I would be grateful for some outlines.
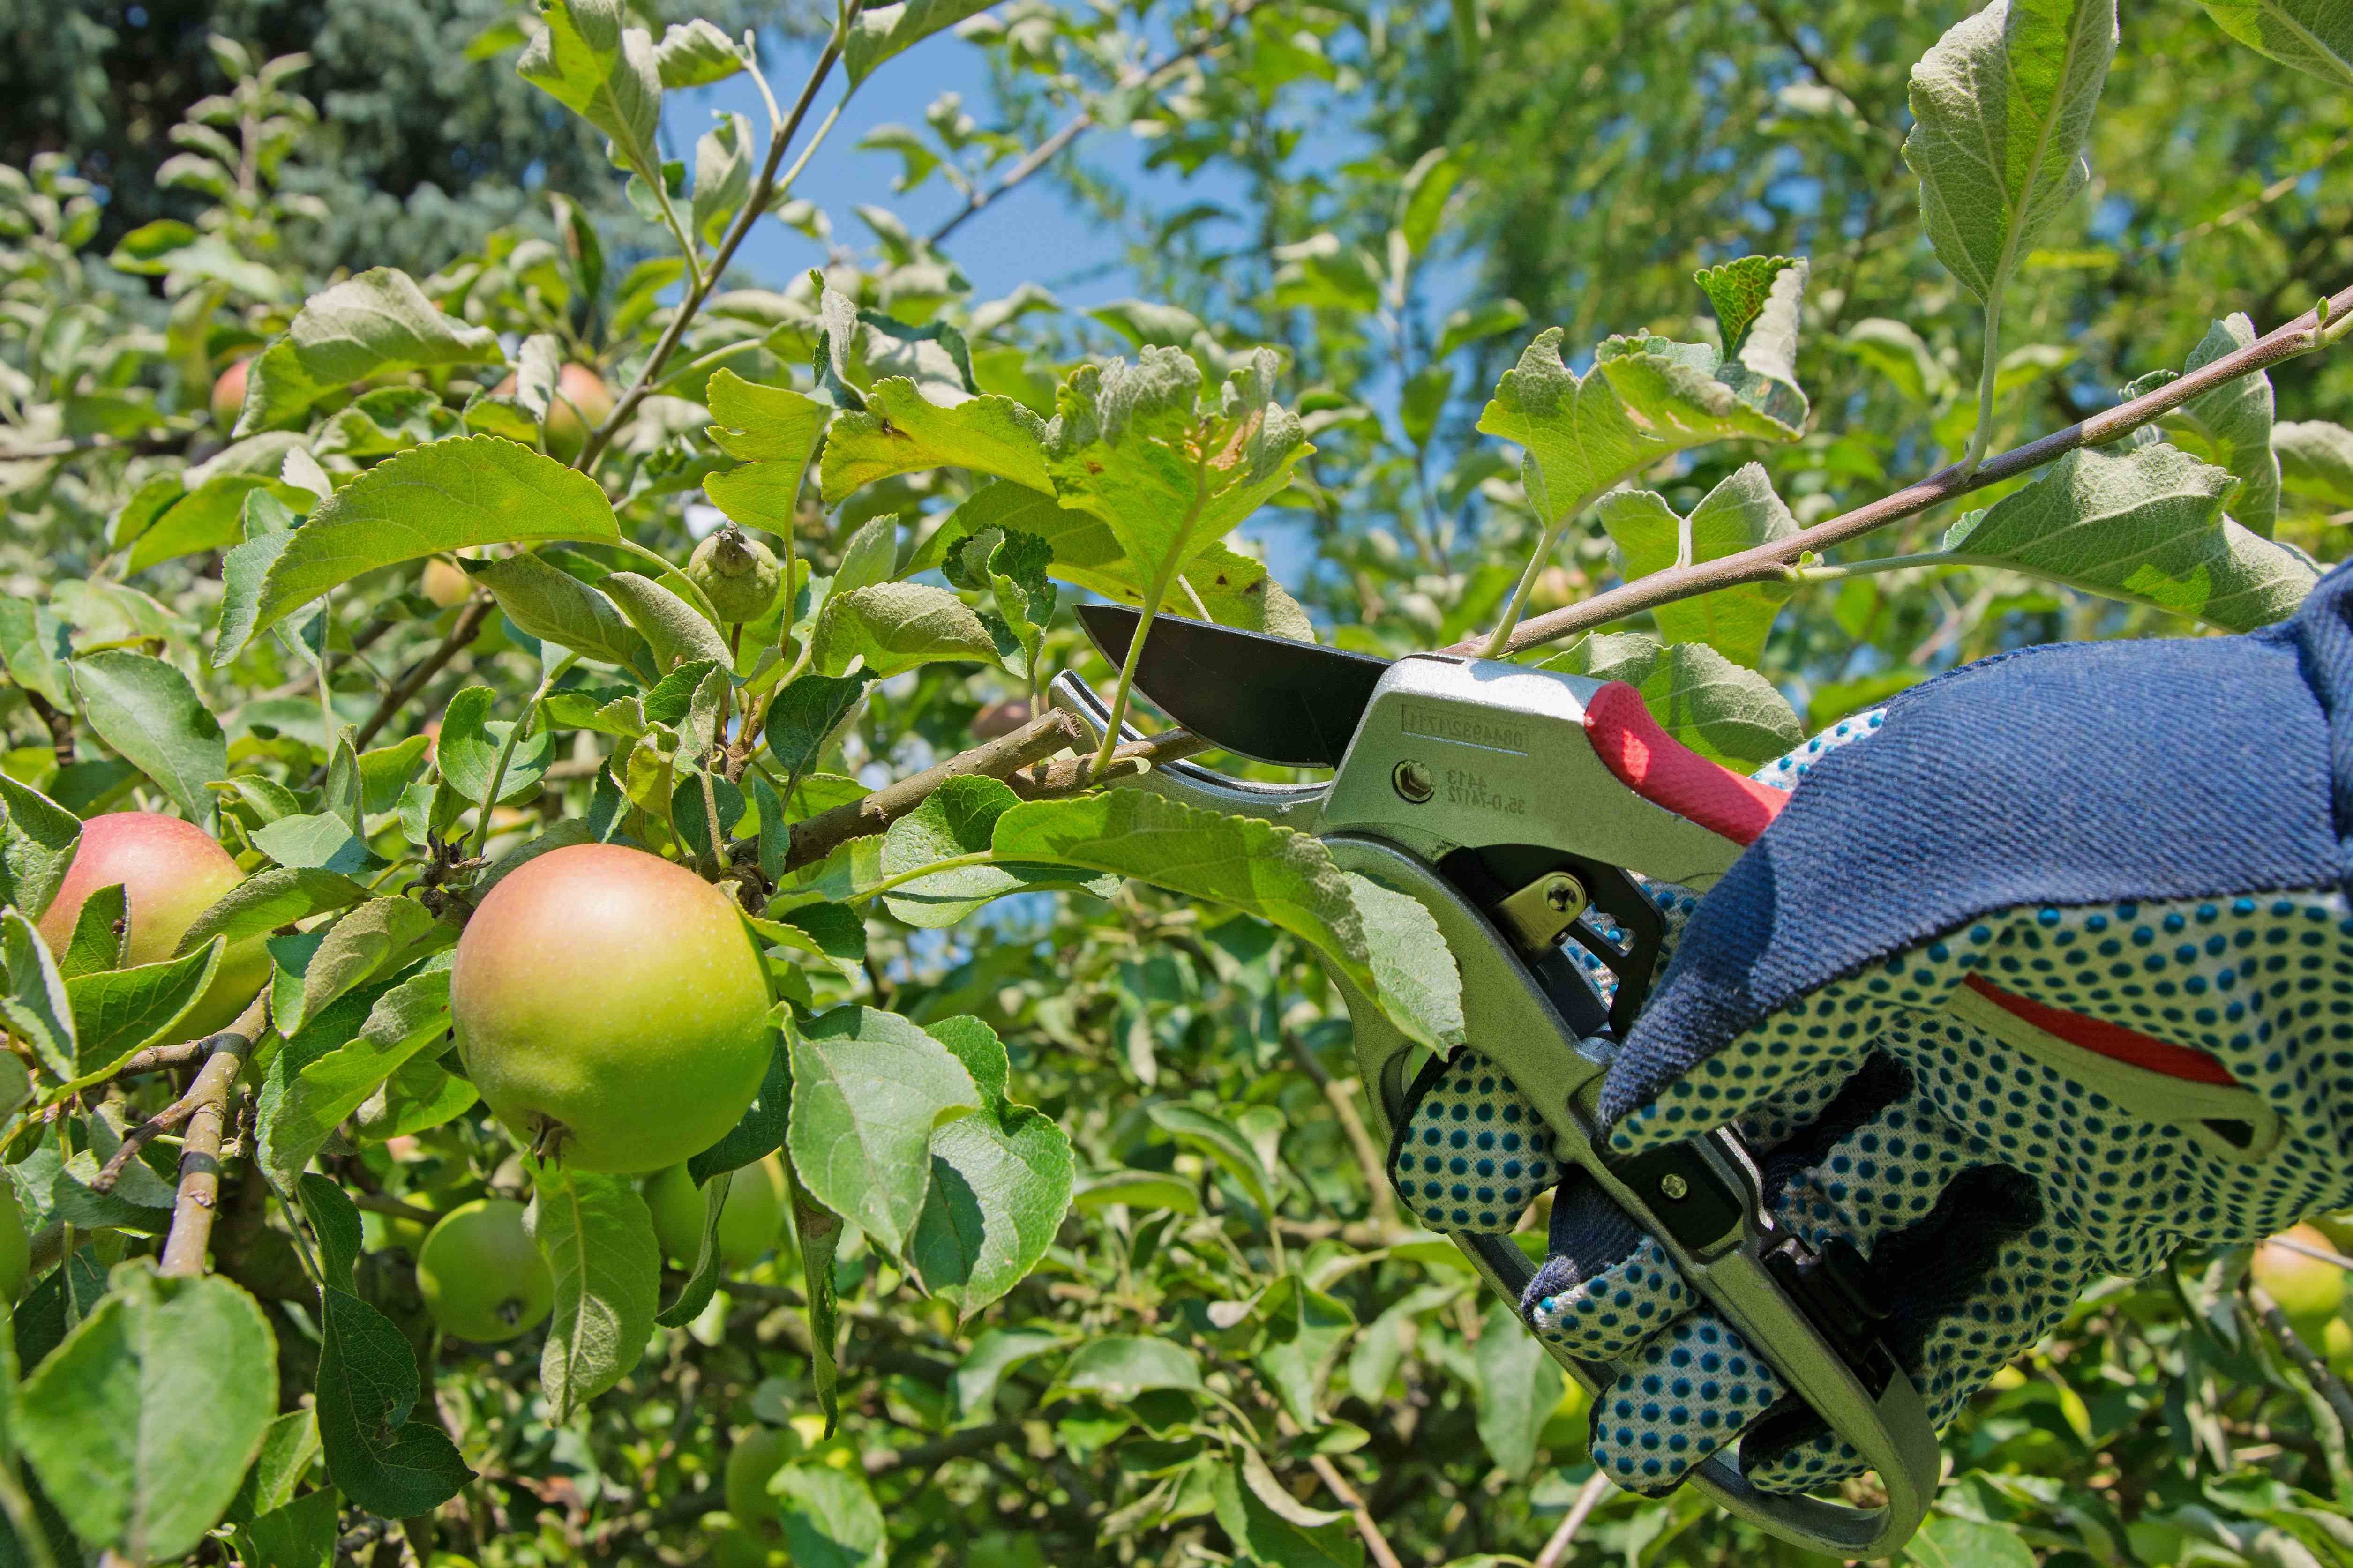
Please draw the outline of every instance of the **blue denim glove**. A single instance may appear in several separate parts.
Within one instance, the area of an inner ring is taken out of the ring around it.
[[[2353,710],[2348,574],[2326,577],[2294,620],[2247,637],[2049,647],[1989,660],[1921,687],[1845,728],[1859,745],[1807,748],[1758,775],[1799,786],[1788,806],[1705,899],[1654,889],[1677,936],[1674,955],[1606,1079],[1602,1110],[1611,1149],[1634,1153],[1734,1121],[1761,1156],[1769,1206],[1817,1248],[1841,1239],[1858,1247],[1892,1309],[1887,1338],[1940,1422],[2059,1320],[2091,1279],[2147,1273],[2184,1241],[2252,1240],[2353,1197],[2353,911],[2345,895],[2344,824],[2353,817]],[[1660,1248],[1574,1170],[1555,1192],[1546,1262],[1522,1304],[1535,1331],[1578,1356],[1620,1369],[1592,1406],[1595,1459],[1625,1485],[1658,1492],[1736,1437],[1744,1473],[1768,1490],[1810,1490],[1862,1468],[1859,1460],[1685,1285]],[[1464,1051],[1406,1120],[1392,1170],[1414,1212],[1439,1229],[1511,1229],[1526,1205],[1486,1204],[1469,1225],[1431,1192],[1429,1132],[1531,1117],[1510,1082]]]

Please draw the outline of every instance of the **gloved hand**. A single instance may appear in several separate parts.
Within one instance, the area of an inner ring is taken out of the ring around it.
[[[2043,647],[1988,660],[1915,689],[1874,715],[1759,773],[1769,783],[1807,775],[1786,810],[1682,923],[1675,952],[1606,1079],[1601,1111],[1611,1149],[1634,1153],[1735,1121],[1761,1155],[1768,1205],[1817,1249],[1841,1239],[1859,1248],[1892,1310],[1885,1333],[1941,1426],[1991,1374],[2048,1331],[2093,1278],[2148,1273],[2182,1242],[2252,1240],[2353,1197],[2353,916],[2343,889],[2353,812],[2353,575],[2326,577],[2294,620],[2252,637]],[[1577,1355],[1622,1368],[1593,1405],[1593,1456],[1622,1485],[1659,1492],[1736,1436],[1745,1474],[1767,1490],[1810,1490],[1862,1468],[1588,1179],[1572,1169],[1555,1194],[1547,1260],[1522,1304],[1537,1331]],[[1438,1229],[1512,1229],[1526,1203],[1460,1204],[1451,1137],[1463,1129],[1534,1121],[1509,1081],[1466,1050],[1441,1072],[1399,1129],[1391,1172],[1414,1212]],[[1659,889],[1672,922],[1690,896]]]

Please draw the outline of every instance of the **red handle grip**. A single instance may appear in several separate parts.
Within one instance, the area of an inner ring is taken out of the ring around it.
[[[1646,799],[1739,844],[1752,844],[1788,803],[1790,795],[1707,760],[1672,738],[1657,722],[1632,685],[1612,681],[1602,686],[1587,705],[1584,722],[1588,741],[1598,755],[1620,781]]]

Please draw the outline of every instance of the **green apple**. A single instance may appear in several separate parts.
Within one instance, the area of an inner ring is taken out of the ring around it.
[[[781,564],[765,543],[751,538],[731,521],[702,541],[692,552],[685,571],[687,577],[705,593],[723,622],[738,623],[757,620],[774,605],[782,584]]]
[[[610,386],[592,369],[576,363],[565,363],[558,372],[557,396],[552,400],[543,426],[548,453],[569,464],[585,447],[588,433],[610,416],[616,401]],[[517,388],[516,377],[509,376],[494,389],[494,395],[512,398]]]
[[[69,868],[37,929],[53,953],[64,953],[87,898],[117,883],[124,888],[129,925],[126,962],[132,966],[157,963],[172,957],[182,937],[197,918],[244,878],[228,852],[194,823],[153,813],[127,812],[99,816],[85,822]],[[233,1022],[269,976],[270,959],[259,935],[229,944],[211,984],[179,1024],[179,1035],[192,1040],[219,1031]]]
[[[475,1342],[495,1343],[517,1337],[543,1321],[553,1308],[554,1279],[525,1226],[523,1205],[508,1199],[482,1197],[455,1208],[434,1226],[417,1252],[416,1274],[427,1310],[446,1334]]]
[[[516,1138],[545,1157],[587,1172],[650,1173],[707,1149],[734,1126],[757,1094],[771,1057],[770,1001],[764,963],[734,905],[714,887],[660,858],[622,846],[571,845],[537,857],[498,882],[470,919],[457,950],[450,984],[454,1034],[470,1078],[492,1112]]]
[[[739,1527],[764,1540],[779,1534],[776,1501],[768,1495],[767,1483],[776,1471],[804,1450],[799,1436],[789,1429],[761,1425],[741,1436],[730,1452],[723,1474],[723,1497]]]
[[[720,1260],[726,1268],[740,1268],[758,1260],[775,1244],[784,1211],[785,1174],[776,1155],[772,1155],[735,1171],[719,1217],[715,1239]],[[691,1268],[699,1258],[705,1204],[702,1190],[695,1185],[684,1163],[665,1168],[648,1180],[643,1192],[652,1213],[656,1233],[666,1256],[680,1268]]]

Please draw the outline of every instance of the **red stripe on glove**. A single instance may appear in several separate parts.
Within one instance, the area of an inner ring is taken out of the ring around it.
[[[2118,1025],[2059,1008],[2004,991],[1974,973],[1963,982],[1970,989],[2013,1016],[2068,1043],[2105,1058],[2175,1079],[2220,1087],[2238,1087],[2238,1082],[2221,1063],[2201,1051],[2161,1041]]]

